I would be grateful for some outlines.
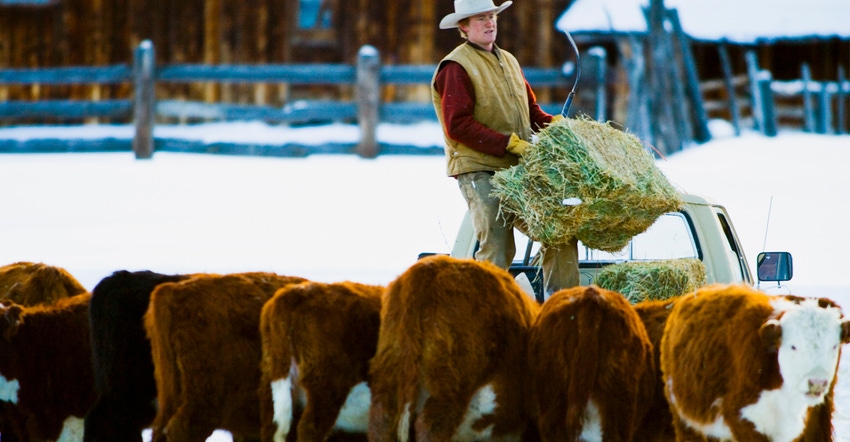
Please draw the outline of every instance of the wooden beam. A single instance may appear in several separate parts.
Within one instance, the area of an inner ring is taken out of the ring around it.
[[[837,101],[836,114],[836,134],[845,134],[847,131],[847,124],[846,101],[848,94],[846,90],[847,87],[844,67],[839,65],[837,69],[837,92],[836,97]]]
[[[733,74],[731,64],[728,53],[728,49],[725,42],[721,42],[717,47],[722,68],[724,85],[727,93],[728,105],[736,137],[741,134],[741,112],[738,105],[737,94],[737,89],[733,80]]]
[[[433,43],[438,25],[435,2],[427,1],[415,1],[410,3],[406,19],[409,30],[406,34],[412,39],[404,41],[404,56],[401,62],[411,64],[430,64],[435,62],[435,57],[433,53]],[[399,98],[406,101],[429,102],[431,93],[429,84],[405,87],[407,93]]]
[[[804,63],[801,67],[801,75],[803,86],[803,92],[802,90],[805,116],[804,130],[807,132],[814,132],[815,128],[815,121],[813,100],[810,88],[812,81],[811,71],[808,63]]]
[[[220,48],[222,43],[221,32],[221,22],[223,6],[223,0],[206,0],[204,11],[204,52],[203,63],[216,65],[221,63],[221,55]],[[220,95],[218,85],[212,83],[208,83],[205,88],[204,101],[209,102],[214,102],[219,101]]]
[[[751,107],[753,116],[754,128],[759,131],[763,131],[764,127],[764,122],[763,101],[761,95],[761,90],[759,87],[759,82],[760,70],[757,56],[755,50],[748,50],[745,55],[749,80],[750,95],[751,101]]]
[[[533,59],[534,58],[533,66],[548,68],[553,66],[553,57],[552,53],[553,39],[553,35],[556,32],[550,24],[555,23],[554,10],[554,4],[553,0],[536,0],[536,6],[535,10],[536,14],[535,20],[537,25],[532,28],[536,30]],[[543,88],[539,91],[534,91],[539,101],[544,102],[552,101],[552,90],[549,88]]]
[[[625,122],[628,129],[634,133],[645,143],[651,146],[653,142],[653,135],[649,105],[649,97],[644,40],[635,36],[629,36],[630,57],[624,63],[628,74],[629,96]]]
[[[665,7],[662,0],[650,0],[650,7],[643,10],[648,24],[649,34],[648,42],[650,55],[647,59],[647,76],[649,87],[649,102],[653,133],[653,143],[662,154],[669,154],[682,149],[682,142],[676,126],[676,119],[673,103],[671,76],[668,68],[671,58],[669,43],[664,26]]]
[[[691,123],[691,128],[693,132],[694,138],[698,143],[703,143],[711,139],[711,135],[708,128],[708,122],[702,96],[700,89],[696,66],[689,38],[683,30],[679,18],[678,12],[675,8],[668,10],[668,16],[680,47],[680,52],[684,66],[685,72],[686,90],[693,112]]]
[[[13,34],[12,29],[12,19],[9,14],[0,14],[0,66],[4,66],[6,67],[13,66],[11,56],[11,39]],[[4,85],[0,84],[0,102],[9,100],[9,87]]]

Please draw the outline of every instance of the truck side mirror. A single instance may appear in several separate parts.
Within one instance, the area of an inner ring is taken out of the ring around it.
[[[757,259],[757,276],[759,281],[774,281],[779,282],[791,280],[793,275],[792,255],[788,252],[763,252],[758,254]]]

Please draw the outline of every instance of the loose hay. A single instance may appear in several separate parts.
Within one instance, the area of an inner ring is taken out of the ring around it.
[[[573,238],[580,239],[587,247],[610,252],[621,250],[631,238],[644,231],[662,214],[679,209],[683,203],[679,194],[654,163],[654,159],[635,136],[582,116],[576,119],[565,118],[538,132],[539,141],[522,156],[520,164],[496,173],[492,180],[494,187],[493,195],[501,198],[501,212],[516,215],[526,223],[529,237],[546,244],[555,245],[567,243]],[[563,204],[568,198],[579,198],[582,203],[572,206]]]
[[[597,286],[622,293],[632,304],[647,300],[663,300],[693,291],[705,285],[706,281],[706,273],[704,264],[699,259],[693,258],[675,259],[644,262],[635,261],[609,265],[600,270],[594,282]]]

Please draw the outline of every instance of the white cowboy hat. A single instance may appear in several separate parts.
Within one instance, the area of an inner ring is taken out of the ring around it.
[[[449,29],[458,27],[459,21],[472,16],[493,11],[497,14],[501,12],[512,4],[512,1],[506,1],[499,6],[495,6],[492,0],[454,0],[455,12],[447,15],[441,21],[439,25],[440,29]]]

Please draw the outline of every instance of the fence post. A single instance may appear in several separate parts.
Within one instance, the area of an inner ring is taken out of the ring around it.
[[[723,74],[725,87],[727,92],[729,106],[732,122],[737,137],[741,134],[741,112],[738,105],[738,100],[737,91],[734,82],[733,73],[727,47],[725,42],[721,42],[718,48],[718,53],[720,58]]]
[[[820,85],[818,100],[819,117],[817,121],[816,132],[820,134],[825,134],[829,132],[832,125],[831,120],[832,111],[831,106],[831,94],[828,88],[828,83],[822,82]]]
[[[133,140],[133,149],[136,159],[147,159],[152,157],[154,149],[153,127],[154,123],[154,108],[155,104],[154,79],[155,53],[151,40],[143,40],[135,50],[133,71],[134,83],[134,120],[135,132]]]
[[[843,66],[838,66],[838,70],[837,75],[838,79],[837,83],[838,87],[837,92],[836,131],[837,134],[844,134],[846,131],[846,114],[845,99],[848,94],[845,91],[845,75]]]
[[[649,47],[649,55],[646,66],[647,72],[648,86],[651,92],[649,96],[649,107],[652,120],[653,138],[655,146],[660,150],[661,154],[670,154],[682,149],[684,134],[679,131],[683,117],[675,108],[676,100],[674,86],[675,76],[674,63],[670,63],[672,58],[671,39],[665,28],[665,22],[666,10],[663,4],[663,0],[650,0],[648,7],[643,8],[644,17],[647,23],[648,31],[647,43]]]
[[[357,151],[360,156],[368,158],[376,158],[379,148],[376,134],[379,115],[380,95],[380,61],[377,49],[370,45],[365,45],[358,51],[357,72],[357,113],[361,136]]]
[[[672,25],[674,34],[679,43],[679,47],[685,71],[686,85],[686,91],[692,107],[693,116],[695,120],[691,122],[694,138],[697,142],[702,143],[709,141],[711,136],[708,126],[708,119],[700,86],[695,62],[689,38],[683,30],[679,18],[678,10],[674,8],[667,10],[669,19]]]
[[[747,67],[752,105],[752,113],[754,124],[754,128],[763,132],[763,121],[764,119],[762,106],[763,102],[761,95],[761,88],[759,82],[759,71],[757,56],[753,50],[748,50],[745,55],[745,59],[747,63]]]
[[[642,40],[630,34],[627,38],[631,52],[624,61],[628,76],[628,98],[626,122],[629,127],[642,141],[646,150],[651,154],[655,155],[652,149],[652,130],[650,126],[649,104],[647,88],[647,73],[644,52],[645,45]]]
[[[770,72],[765,70],[761,72],[758,82],[758,87],[760,92],[760,96],[762,101],[761,105],[763,120],[762,118],[763,127],[762,125],[763,133],[767,136],[772,137],[777,135],[777,122],[774,98],[771,86],[772,80],[772,76]]]
[[[596,82],[597,87],[596,94],[596,100],[595,107],[596,112],[595,120],[602,122],[606,121],[606,117],[607,111],[606,106],[607,98],[606,63],[607,53],[603,47],[595,46],[589,49],[589,54],[594,64],[597,75]]]
[[[809,88],[811,81],[811,72],[808,64],[804,63],[801,67],[801,75],[803,86],[802,92],[804,108],[804,127],[806,132],[814,132],[815,123],[814,110],[814,105],[813,107],[811,92]]]

